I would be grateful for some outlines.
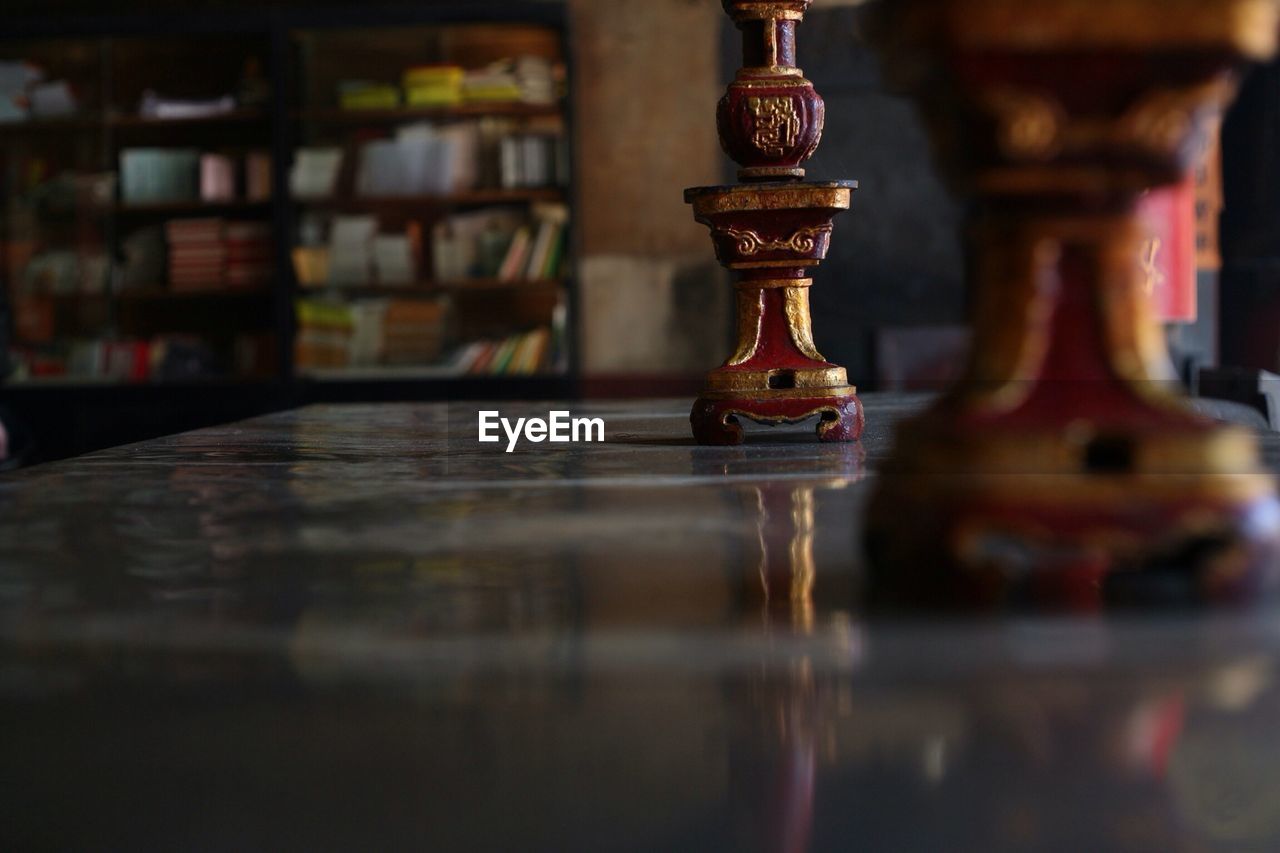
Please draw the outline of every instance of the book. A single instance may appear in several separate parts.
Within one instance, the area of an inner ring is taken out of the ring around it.
[[[564,225],[557,225],[544,266],[541,271],[541,279],[554,279],[558,277],[560,270],[560,262],[564,248],[565,240]]]
[[[507,371],[509,374],[523,375],[535,372],[540,338],[539,330],[535,329],[520,336],[519,340]]]
[[[498,279],[505,282],[517,280],[525,268],[530,247],[530,232],[528,226],[520,226],[516,231],[506,255],[498,272]]]
[[[199,173],[199,194],[202,201],[229,201],[235,198],[235,170],[233,162],[229,157],[217,154],[207,153],[200,156]]]
[[[506,373],[515,350],[519,343],[519,335],[507,338],[501,342],[490,366],[488,372],[492,375],[500,375]]]
[[[269,151],[250,151],[245,156],[244,168],[245,194],[246,200],[253,202],[270,200],[272,193],[272,159]]]
[[[460,88],[465,75],[465,70],[460,66],[454,65],[440,64],[438,65],[422,65],[406,68],[402,76],[402,85],[406,88],[417,86],[436,86]]]
[[[510,62],[501,61],[481,69],[470,70],[465,73],[460,85],[464,100],[470,102],[517,102],[522,100],[522,92],[518,78]]]
[[[445,107],[461,104],[463,97],[461,84],[465,73],[463,67],[452,65],[428,65],[408,68],[403,72],[402,81],[406,105],[414,107]]]
[[[396,235],[378,235],[373,238],[372,250],[373,262],[376,278],[379,284],[388,285],[407,285],[414,280],[417,266],[409,237],[406,233]]]
[[[556,226],[551,220],[544,219],[538,222],[536,236],[533,242],[523,273],[523,278],[527,280],[541,279]]]
[[[477,356],[467,372],[471,375],[482,375],[489,372],[489,367],[498,349],[498,344],[491,341],[484,341]]]
[[[332,147],[304,147],[296,150],[293,163],[289,174],[289,185],[291,196],[300,199],[312,199],[325,198],[333,195],[336,185],[343,158],[342,148]]]
[[[487,346],[485,341],[472,341],[457,349],[448,362],[449,366],[461,374],[467,373]]]
[[[129,148],[121,150],[119,157],[121,199],[127,203],[147,203],[197,200],[199,196],[199,166],[200,152],[193,149]]]
[[[363,81],[345,81],[339,84],[338,100],[341,108],[354,110],[363,109],[393,109],[400,105],[401,93],[399,87],[389,84],[380,84]]]
[[[404,92],[406,106],[423,108],[456,106],[462,102],[462,95],[460,89],[454,87],[436,86],[419,86],[406,87]]]

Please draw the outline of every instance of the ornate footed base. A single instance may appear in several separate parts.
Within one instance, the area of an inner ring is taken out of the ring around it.
[[[863,408],[852,385],[829,389],[806,389],[800,394],[789,394],[785,392],[760,392],[747,396],[726,396],[706,394],[695,401],[690,417],[695,440],[702,445],[728,446],[742,444],[745,433],[737,418],[744,417],[758,423],[770,425],[799,423],[814,417],[820,418],[816,428],[818,440],[829,442],[852,442],[860,437],[864,424]]]
[[[1003,434],[989,430],[981,435],[916,422],[903,431],[899,445],[873,496],[867,523],[866,545],[871,562],[870,599],[875,606],[975,610],[1028,606],[1047,610],[1088,611],[1111,605],[1175,605],[1246,602],[1256,598],[1280,579],[1280,511],[1270,477],[1254,469],[1254,438],[1245,430],[1225,426],[1182,432],[1142,431],[1083,440],[1059,432]]]

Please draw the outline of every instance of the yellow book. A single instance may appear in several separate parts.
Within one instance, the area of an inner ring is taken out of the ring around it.
[[[460,87],[465,73],[463,68],[459,66],[443,65],[425,65],[408,68],[404,71],[402,79],[403,86],[407,89],[415,87],[442,87],[456,89]]]
[[[408,107],[446,107],[455,106],[462,103],[462,93],[457,87],[416,85],[405,87],[405,102]]]
[[[341,92],[340,97],[340,104],[343,109],[391,109],[400,106],[400,89],[392,85],[376,85],[357,88]]]

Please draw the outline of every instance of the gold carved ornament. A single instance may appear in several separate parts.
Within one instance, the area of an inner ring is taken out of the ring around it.
[[[769,157],[783,157],[794,144],[800,133],[801,122],[796,110],[795,100],[788,96],[754,96],[746,99],[747,108],[751,114],[753,122],[751,141],[753,146]]]
[[[1235,92],[1235,78],[1225,73],[1203,85],[1158,90],[1135,103],[1122,115],[1115,119],[1098,116],[1068,116],[1063,106],[1053,97],[1044,93],[1006,87],[989,90],[982,97],[983,106],[996,122],[997,139],[1001,152],[1010,159],[1025,161],[1047,161],[1064,152],[1078,152],[1101,146],[1137,146],[1165,156],[1176,155],[1190,137],[1202,136],[1209,119],[1220,113]],[[1207,140],[1197,139],[1200,148]]]
[[[755,354],[762,331],[764,294],[762,290],[737,290],[737,313],[738,323],[736,352],[725,362],[729,366],[735,366],[745,363]]]
[[[756,353],[762,330],[764,289],[741,288],[737,292],[738,312],[737,349],[726,363],[729,367],[744,364]],[[816,361],[825,362],[824,358],[817,349],[813,338],[808,293],[808,288],[803,286],[783,288],[784,313],[789,334],[797,349],[807,357]]]
[[[783,290],[785,315],[790,336],[795,345],[806,357],[818,361],[826,361],[817,350],[813,339],[809,301],[808,288],[789,288]]]
[[[714,234],[726,236],[736,241],[736,249],[739,254],[750,257],[761,252],[790,251],[803,254],[813,253],[822,235],[831,233],[833,227],[829,224],[801,228],[785,239],[766,239],[754,230],[728,228],[716,229]]]

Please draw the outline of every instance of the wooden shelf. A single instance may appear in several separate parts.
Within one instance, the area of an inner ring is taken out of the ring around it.
[[[178,390],[201,393],[216,392],[245,393],[252,389],[268,388],[275,380],[259,376],[213,375],[199,379],[172,380],[154,379],[139,380],[110,376],[97,376],[70,373],[61,375],[37,376],[7,380],[6,391],[52,389],[124,389],[141,390],[148,389],[169,391]]]
[[[157,287],[123,290],[113,294],[102,292],[38,294],[27,294],[16,296],[15,300],[37,300],[48,299],[58,303],[72,303],[107,300],[113,298],[123,301],[161,301],[239,298],[243,299],[254,298],[262,299],[271,296],[271,290],[261,286],[250,288],[195,291],[174,291]]]
[[[527,279],[508,281],[491,278],[448,281],[422,281],[401,285],[380,285],[376,284],[354,285],[298,286],[297,295],[336,295],[363,296],[367,295],[410,296],[430,295],[447,292],[468,292],[494,290],[540,289],[563,286],[563,279]]]
[[[408,196],[374,196],[319,199],[295,199],[296,204],[319,209],[374,211],[380,210],[399,211],[415,208],[427,208],[481,206],[503,204],[564,201],[566,197],[565,189],[558,187],[507,189],[478,189],[446,195]]]
[[[321,368],[300,369],[297,374],[303,378],[326,382],[341,381],[383,381],[440,379],[484,382],[561,379],[566,378],[565,374],[545,371],[520,374],[471,374],[448,365],[375,365],[364,367]]]
[[[254,109],[237,109],[231,111],[208,115],[184,117],[160,117],[131,114],[121,114],[109,116],[106,121],[107,126],[118,129],[141,128],[161,128],[170,129],[183,126],[202,127],[225,124],[230,125],[239,124],[266,123],[270,114],[264,110]]]
[[[34,118],[23,120],[0,122],[0,136],[15,134],[43,134],[47,133],[58,134],[75,131],[101,130],[104,125],[103,118],[98,115],[74,115],[64,117]]]
[[[117,294],[119,299],[134,301],[152,301],[219,299],[265,299],[271,295],[271,290],[261,285],[250,288],[231,288],[189,291],[176,291],[165,289],[124,290]]]
[[[38,117],[22,120],[0,122],[0,134],[21,133],[62,133],[72,131],[143,128],[207,127],[213,125],[229,125],[266,123],[271,115],[267,111],[258,109],[239,109],[210,115],[179,118],[145,116],[134,114],[87,114],[62,117]]]
[[[556,117],[564,114],[561,104],[532,104],[520,102],[485,103],[464,104],[448,107],[413,107],[365,109],[320,108],[297,110],[290,115],[296,120],[330,124],[354,124],[391,123],[427,119],[457,119],[475,117]]]
[[[264,213],[270,210],[271,200],[257,201],[236,200],[226,201],[209,201],[191,200],[187,201],[121,202],[114,209],[121,215],[158,215],[173,216],[244,212]]]
[[[6,388],[36,388],[57,387],[61,388],[86,386],[91,387],[114,386],[132,384],[129,380],[116,377],[100,376],[93,376],[69,373],[60,375],[34,376],[7,380]]]

